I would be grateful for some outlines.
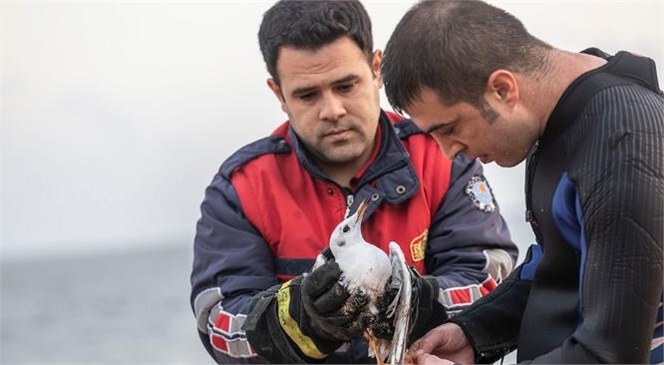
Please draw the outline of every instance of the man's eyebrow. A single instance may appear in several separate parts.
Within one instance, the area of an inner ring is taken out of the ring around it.
[[[437,122],[435,123],[425,131],[424,132],[428,134],[432,133],[433,132],[442,128],[446,128],[450,127],[455,124],[458,120],[459,119],[456,119],[445,123],[441,122]]]
[[[428,134],[429,134],[437,130],[446,126],[446,124],[438,123],[436,123],[430,127],[426,130],[424,132]]]
[[[340,79],[336,80],[332,82],[332,85],[342,84],[357,80],[359,77],[359,76],[354,74],[350,74],[350,75],[344,77]]]
[[[314,86],[306,86],[304,87],[300,87],[295,89],[291,91],[291,95],[295,96],[302,95],[313,92],[318,88]]]
[[[303,86],[305,87],[296,88],[290,93],[295,96],[300,95],[306,94],[317,90],[317,86]],[[359,75],[351,74],[346,76],[332,82],[331,85],[336,86],[334,85],[344,84],[359,79]]]

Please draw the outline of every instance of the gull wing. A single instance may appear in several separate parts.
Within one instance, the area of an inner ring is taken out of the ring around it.
[[[410,330],[411,299],[412,287],[411,274],[400,246],[394,242],[390,242],[389,247],[389,255],[392,265],[393,276],[390,284],[392,288],[396,288],[398,293],[388,309],[388,318],[394,316],[394,326],[395,330],[391,345],[391,349],[388,362],[394,365],[403,364],[407,346],[408,335]]]

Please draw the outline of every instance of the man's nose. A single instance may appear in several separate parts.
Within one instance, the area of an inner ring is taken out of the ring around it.
[[[325,95],[322,99],[322,103],[319,117],[321,120],[332,121],[336,121],[347,113],[342,99],[334,95]]]
[[[438,136],[433,136],[437,142],[441,150],[446,157],[451,160],[455,159],[458,154],[464,149],[464,145],[461,143],[450,138],[446,138]]]

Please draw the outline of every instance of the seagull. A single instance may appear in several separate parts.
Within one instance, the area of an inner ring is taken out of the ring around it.
[[[410,273],[400,246],[395,242],[389,242],[389,254],[363,238],[361,230],[361,224],[368,205],[368,200],[361,202],[356,212],[339,223],[332,233],[330,239],[329,247],[342,272],[340,283],[353,295],[364,295],[368,297],[367,311],[370,318],[375,318],[382,310],[386,318],[393,320],[394,334],[391,341],[376,338],[369,329],[365,332],[365,336],[379,365],[384,365],[383,360],[387,358],[389,364],[402,364],[404,360],[410,315],[411,284]],[[381,308],[378,304],[378,299],[387,290],[393,290],[396,294],[393,302],[388,304],[386,308]],[[353,305],[353,301],[349,301],[346,305]]]
[[[368,307],[372,315],[378,315],[377,301],[378,297],[385,292],[389,280],[392,274],[392,265],[387,253],[378,247],[365,241],[361,231],[361,223],[368,204],[362,202],[355,213],[341,222],[331,234],[329,247],[342,272],[341,283],[350,293],[359,293],[367,295],[369,299]]]

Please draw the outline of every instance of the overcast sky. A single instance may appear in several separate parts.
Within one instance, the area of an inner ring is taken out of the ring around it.
[[[2,259],[106,249],[136,245],[191,244],[204,190],[222,161],[236,149],[271,132],[285,118],[265,82],[267,75],[258,49],[256,33],[263,13],[273,2],[188,2],[2,1],[1,8]],[[521,19],[532,33],[557,47],[577,51],[594,45],[612,53],[625,49],[650,56],[657,62],[660,81],[664,64],[664,6],[662,1],[493,1]],[[533,238],[523,220],[523,166],[508,170],[489,165],[486,171],[516,241],[524,248]],[[376,48],[383,48],[394,26],[413,1],[364,1],[373,21]]]

